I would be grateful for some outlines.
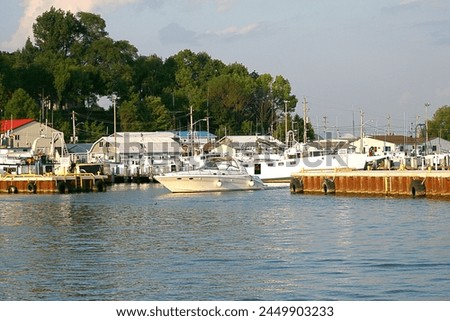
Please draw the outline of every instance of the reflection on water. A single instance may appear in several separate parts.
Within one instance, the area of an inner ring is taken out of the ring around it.
[[[448,202],[420,199],[356,198],[315,195],[291,195],[288,188],[276,188],[262,191],[203,194],[170,194],[158,184],[116,185],[105,193],[54,195],[1,195],[0,226],[0,300],[448,300],[450,291],[450,248]]]

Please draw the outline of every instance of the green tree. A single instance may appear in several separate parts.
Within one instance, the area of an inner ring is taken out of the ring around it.
[[[3,119],[4,110],[4,106],[7,104],[8,100],[8,96],[6,88],[5,89],[3,78],[4,78],[2,74],[0,72],[0,120]]]
[[[428,130],[430,136],[439,137],[450,141],[450,106],[444,105],[437,110],[433,116],[433,117],[428,123]]]
[[[227,126],[231,131],[236,133],[241,131],[241,125],[247,118],[242,116],[245,114],[247,105],[252,101],[253,83],[248,75],[246,76],[242,76],[238,74],[223,74],[212,79],[208,84],[210,97],[211,109],[213,116],[213,124],[220,128],[220,127]]]
[[[81,37],[83,28],[80,22],[72,13],[51,7],[49,11],[45,12],[36,18],[36,23],[33,24],[33,32],[36,46],[42,51],[50,51],[62,57],[67,57],[71,55],[71,51],[73,44],[77,42]]]
[[[123,101],[120,105],[119,112],[118,112],[120,120],[120,129],[125,132],[130,131],[139,131],[143,130],[143,124],[140,119],[139,110],[138,106],[140,102],[138,97],[135,93],[130,100]]]
[[[171,57],[175,63],[175,86],[173,89],[173,94],[179,97],[178,101],[184,104],[176,106],[178,110],[182,110],[188,113],[191,105],[194,110],[194,118],[202,118],[207,116],[208,96],[210,91],[208,81],[222,74],[225,66],[220,60],[213,60],[206,52],[194,53],[189,50],[184,50]]]
[[[11,98],[8,102],[5,107],[5,111],[4,113],[6,118],[12,117],[16,119],[25,118],[39,119],[39,115],[40,109],[39,107],[26,91],[19,87],[13,94]]]
[[[145,98],[144,102],[145,106],[146,119],[145,120],[147,124],[146,129],[149,131],[159,131],[171,129],[172,119],[168,109],[166,107],[162,102],[160,97],[150,96]]]
[[[93,142],[105,135],[105,131],[106,127],[105,127],[104,123],[96,121],[85,121],[83,124],[82,128],[78,133],[79,142]]]

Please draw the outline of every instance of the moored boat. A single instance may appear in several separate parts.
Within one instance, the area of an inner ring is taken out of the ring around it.
[[[229,157],[212,157],[207,160],[203,166],[198,169],[178,172],[166,173],[153,177],[171,192],[176,193],[207,192],[217,192],[241,190],[256,190],[263,189],[265,185],[257,176],[249,175],[247,172],[235,158]]]
[[[257,176],[264,182],[289,182],[293,173],[308,171],[332,171],[338,169],[364,170],[378,161],[385,158],[385,156],[371,156],[354,152],[353,148],[348,148],[348,142],[344,140],[324,141],[321,146],[320,142],[316,142],[317,147],[307,144],[303,144],[297,143],[293,146],[287,149],[282,153],[257,153],[241,157],[244,166],[249,174]]]

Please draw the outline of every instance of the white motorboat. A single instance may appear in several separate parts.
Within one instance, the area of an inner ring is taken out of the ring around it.
[[[292,147],[285,150],[283,154],[273,153],[260,153],[237,157],[242,160],[244,166],[249,174],[257,176],[264,182],[289,182],[292,174],[293,173],[304,171],[322,171],[342,169],[362,170],[381,159],[385,158],[385,156],[369,156],[364,154],[356,153],[351,149],[343,148],[347,141],[335,141],[333,148],[318,148],[305,144],[296,144]]]
[[[216,192],[242,190],[256,190],[263,189],[265,185],[259,177],[250,175],[247,172],[235,158],[227,157],[212,157],[207,160],[203,166],[198,169],[178,172],[172,172],[154,176],[154,179],[161,183],[165,188],[174,193],[207,192]]]

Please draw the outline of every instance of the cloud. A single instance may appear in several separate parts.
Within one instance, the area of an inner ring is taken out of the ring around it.
[[[25,43],[26,37],[32,37],[32,26],[38,16],[47,11],[53,6],[53,7],[74,13],[81,11],[87,11],[91,12],[95,9],[106,6],[119,6],[124,4],[136,2],[141,0],[23,0],[24,13],[20,19],[18,28],[8,41],[2,43],[1,46],[2,50],[15,50],[21,48]]]
[[[226,37],[241,36],[246,35],[253,32],[257,30],[259,26],[260,25],[256,23],[252,23],[242,27],[231,26],[225,29],[213,32],[207,32],[204,34],[209,35],[214,35],[220,37]]]
[[[217,10],[219,12],[223,12],[228,10],[232,7],[236,0],[216,0]]]
[[[423,1],[421,0],[401,0],[399,4],[402,5],[409,5]]]
[[[177,43],[185,44],[194,45],[198,44],[198,36],[196,32],[188,30],[176,23],[171,23],[159,31],[159,36],[161,43],[166,44],[179,44]]]
[[[209,3],[214,3],[217,9],[217,12],[224,12],[230,10],[233,6],[236,1],[237,0],[188,0],[187,4],[196,8],[199,6],[203,6]]]
[[[168,44],[199,45],[201,41],[216,40],[229,40],[259,33],[262,29],[261,25],[257,23],[252,23],[241,27],[231,26],[221,30],[215,31],[207,31],[203,33],[199,33],[185,28],[177,23],[171,23],[159,31],[159,37],[162,44]]]

